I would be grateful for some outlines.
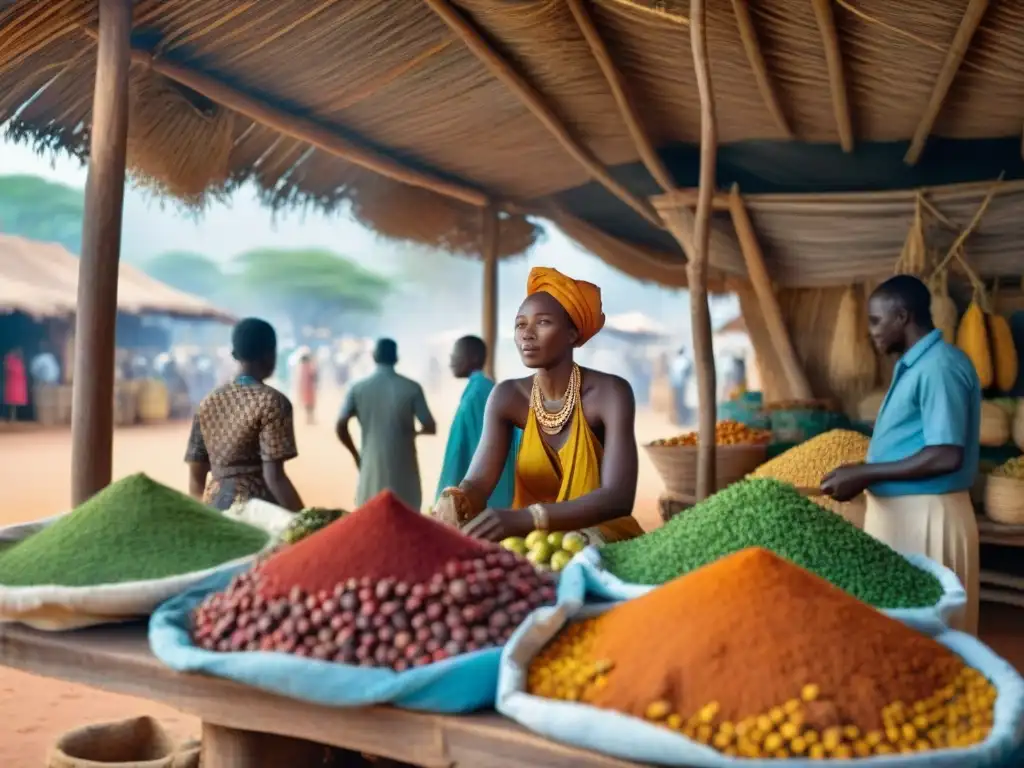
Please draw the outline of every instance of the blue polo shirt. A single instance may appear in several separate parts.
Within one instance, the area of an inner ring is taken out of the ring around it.
[[[955,472],[923,480],[887,482],[874,485],[869,490],[877,496],[936,495],[969,490],[978,470],[981,397],[980,383],[972,362],[961,350],[943,341],[941,331],[935,329],[904,353],[895,367],[892,381],[877,418],[867,457],[869,463],[895,462],[910,457],[930,446],[955,445],[964,447],[963,465]]]

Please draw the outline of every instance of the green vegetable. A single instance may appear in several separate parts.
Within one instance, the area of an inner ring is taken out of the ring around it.
[[[229,561],[256,553],[268,543],[269,535],[260,529],[232,520],[192,499],[137,473],[112,484],[70,514],[30,537],[0,551],[0,584],[8,586],[55,585],[77,587],[164,578],[215,567]]]
[[[336,509],[314,508],[306,508],[297,513],[282,535],[282,540],[289,544],[293,544],[323,528],[347,514],[346,510]]]
[[[932,606],[942,597],[942,586],[934,576],[910,564],[899,553],[860,530],[839,515],[822,508],[789,486],[773,479],[749,479],[730,486],[668,521],[663,527],[633,540],[606,545],[601,551],[605,568],[628,583],[658,585],[747,547],[763,547],[820,576],[862,601],[880,608],[907,608]]]

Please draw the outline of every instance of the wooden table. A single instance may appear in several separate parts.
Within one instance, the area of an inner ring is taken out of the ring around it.
[[[64,633],[42,633],[20,625],[0,625],[0,665],[35,674],[167,704],[202,720],[203,768],[304,768],[315,764],[327,745],[430,768],[518,768],[529,765],[545,768],[628,768],[637,765],[550,742],[492,713],[458,717],[417,713],[386,707],[354,709],[330,708],[288,699],[217,678],[177,673],[166,667],[150,653],[144,624],[114,626]]]

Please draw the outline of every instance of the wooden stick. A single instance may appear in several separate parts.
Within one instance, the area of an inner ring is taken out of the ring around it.
[[[129,106],[130,39],[132,28],[132,0],[100,0],[97,60],[91,132],[90,159],[86,185],[81,254],[78,277],[72,424],[72,506],[81,504],[110,483],[112,475],[115,334]]]
[[[795,399],[804,400],[812,398],[811,388],[791,340],[764,261],[763,253],[751,220],[741,197],[737,185],[733,185],[730,196],[732,221],[746,265],[747,274],[756,295],[778,358],[785,372],[785,378]]]
[[[764,318],[764,314],[756,293],[751,284],[736,286],[735,291],[761,374],[761,387],[766,402],[779,401],[789,401],[795,399],[788,382],[785,369],[781,362]]]
[[[841,146],[845,152],[852,152],[854,147],[854,135],[839,39],[832,8],[832,0],[811,0],[824,47],[834,113]]]
[[[573,16],[607,82],[631,137],[644,164],[650,174],[666,192],[675,189],[676,185],[672,176],[658,154],[634,106],[625,81],[609,52],[585,5],[584,0],[567,0],[567,4]]]
[[[636,195],[615,179],[609,171],[588,148],[574,138],[534,86],[515,70],[503,57],[496,53],[479,31],[447,0],[424,0],[425,4],[461,39],[466,46],[489,71],[509,88],[513,93],[538,119],[566,151],[598,182],[610,192],[656,227],[663,226],[657,214],[646,200]]]
[[[763,55],[749,6],[749,0],[732,0],[732,5],[742,43],[759,91],[767,109],[781,132],[788,138],[794,138],[794,134],[786,117]]]
[[[715,191],[715,170],[717,147],[717,127],[709,59],[707,50],[706,9],[704,0],[690,0],[690,31],[692,53],[700,106],[701,128],[699,194],[695,218],[694,256],[689,265],[689,281],[692,333],[699,402],[699,441],[696,486],[697,501],[705,499],[715,491],[716,405],[716,381],[711,322],[707,292],[707,276],[713,196]]]
[[[498,338],[498,263],[499,223],[497,209],[491,206],[482,209],[482,236],[481,253],[483,264],[482,329],[483,339],[487,348],[487,356],[484,372],[495,381],[495,363]]]
[[[196,92],[225,107],[281,133],[310,144],[323,151],[382,176],[476,206],[486,206],[489,201],[488,195],[479,189],[432,174],[414,169],[394,160],[385,153],[360,145],[341,136],[336,129],[328,127],[314,120],[290,114],[271,106],[259,99],[235,89],[215,78],[183,65],[154,56],[150,52],[136,48],[131,53],[133,62],[146,67]],[[96,36],[92,30],[84,28],[88,35]]]
[[[699,189],[689,187],[685,188],[678,188],[652,198],[656,208],[671,201],[671,204],[691,208],[696,207],[699,196]],[[730,211],[730,197],[726,194],[715,192],[712,198],[713,211]]]
[[[924,111],[916,128],[904,160],[908,165],[914,165],[920,157],[948,92],[966,54],[972,38],[978,27],[989,5],[989,0],[970,0],[945,57],[934,84]]]

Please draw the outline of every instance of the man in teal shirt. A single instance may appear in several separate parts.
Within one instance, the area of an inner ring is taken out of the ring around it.
[[[465,336],[456,341],[450,360],[451,371],[456,378],[468,380],[450,430],[437,491],[438,497],[445,488],[458,486],[465,478],[483,431],[485,407],[495,383],[482,372],[487,356],[487,347],[483,340],[475,336]],[[512,506],[514,487],[514,469],[518,439],[514,435],[513,444],[500,479],[488,503],[489,508],[503,509]]]
[[[981,389],[976,371],[966,354],[944,341],[931,319],[929,290],[917,277],[901,274],[880,285],[871,296],[868,307],[869,332],[876,347],[883,354],[899,354],[892,381],[877,418],[866,464],[840,467],[824,478],[821,490],[838,501],[847,501],[867,490],[865,531],[902,552],[923,554],[955,571],[967,591],[968,605],[964,615],[955,619],[956,628],[977,635],[979,578],[979,548],[977,524],[969,492],[978,471]]]

